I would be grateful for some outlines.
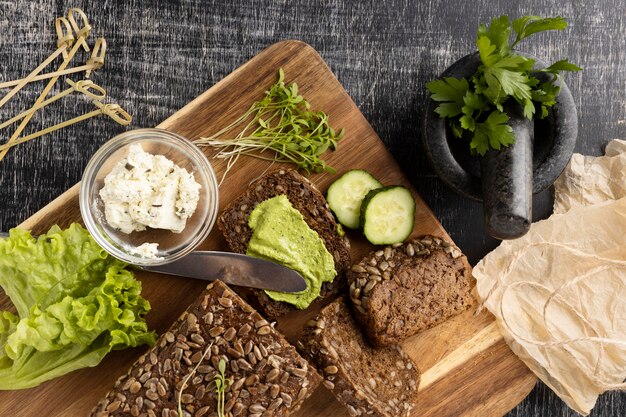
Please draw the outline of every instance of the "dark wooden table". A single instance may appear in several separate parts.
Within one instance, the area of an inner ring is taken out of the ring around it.
[[[457,59],[474,49],[476,27],[496,15],[563,15],[571,23],[567,31],[542,34],[524,43],[523,49],[549,61],[566,57],[585,68],[584,72],[566,77],[579,110],[579,137],[576,151],[588,154],[600,154],[609,139],[626,137],[626,6],[620,0],[600,0],[593,2],[532,0],[521,3],[514,1],[421,0],[388,0],[366,1],[335,0],[253,1],[230,0],[219,2],[192,1],[132,1],[125,2],[105,1],[97,2],[75,1],[70,5],[83,8],[91,19],[95,36],[105,36],[109,46],[106,65],[93,76],[95,82],[107,88],[109,96],[134,115],[133,128],[154,126],[270,44],[283,39],[300,39],[309,43],[319,51],[456,242],[474,263],[499,243],[483,233],[481,205],[462,198],[447,189],[434,174],[422,152],[419,133],[423,106],[426,98],[425,83]],[[14,227],[78,181],[90,156],[108,139],[125,129],[104,118],[97,118],[14,148],[0,164],[0,231]],[[69,3],[58,0],[0,2],[0,81],[24,77],[56,47],[52,19],[65,13]],[[541,382],[529,397],[508,415],[513,416],[576,416]],[[74,97],[46,109],[29,124],[29,133],[92,110],[91,103]],[[617,392],[602,395],[592,416],[626,416],[626,396]],[[0,122],[32,105],[38,94],[31,85],[0,111]],[[546,192],[536,197],[534,218],[543,218],[550,214],[551,194]],[[4,143],[13,131],[1,130],[0,143]]]

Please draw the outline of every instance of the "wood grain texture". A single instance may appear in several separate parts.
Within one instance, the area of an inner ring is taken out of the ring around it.
[[[271,46],[158,126],[180,134],[192,140],[218,130],[236,118],[249,107],[250,103],[261,98],[265,89],[276,79],[278,66],[284,68],[288,82],[297,82],[300,91],[312,104],[313,108],[326,110],[332,126],[345,128],[346,132],[338,151],[328,154],[327,161],[341,172],[353,168],[366,168],[384,184],[400,184],[412,188],[393,158],[319,55],[309,46],[299,41],[284,41]],[[519,403],[534,386],[535,378],[505,345],[490,315],[468,312],[407,341],[404,347],[429,380],[419,397],[413,416],[436,416],[440,417],[502,415]],[[99,367],[73,373],[30,390],[0,393],[0,415],[10,412],[20,402],[29,399],[29,407],[13,415],[32,416],[52,411],[64,415],[84,415],[112,385],[113,380],[125,370],[141,349],[136,349],[133,354],[112,354]],[[149,326],[162,332],[186,307],[206,284],[200,281],[161,276],[140,271],[138,275],[143,285],[143,293],[154,309],[148,316]],[[21,225],[38,233],[55,224],[65,226],[80,219],[76,197],[79,188],[74,187]],[[243,188],[266,170],[269,163],[246,157],[228,175],[220,188],[220,206],[224,207],[240,194]],[[416,225],[412,235],[432,234],[448,238],[446,232],[416,193]],[[349,415],[338,402],[309,401],[298,415],[305,417],[328,415]],[[279,320],[279,327],[293,343],[301,331],[307,318],[316,312],[315,308]],[[351,233],[351,257],[359,259],[375,248],[358,233]],[[226,245],[216,227],[201,248],[223,250]],[[311,176],[311,180],[323,191],[336,176],[325,173]],[[219,178],[225,169],[225,161],[212,159]],[[61,397],[69,391],[77,395],[73,398]],[[209,157],[214,153],[212,149],[205,149]]]
[[[550,61],[566,57],[586,68],[581,74],[566,77],[579,110],[579,139],[576,151],[599,155],[609,138],[626,138],[626,42],[626,13],[623,0],[579,1],[515,0],[362,0],[159,0],[99,1],[26,0],[14,2],[0,1],[0,81],[23,77],[56,48],[52,21],[70,6],[83,7],[94,25],[94,36],[105,36],[110,44],[105,66],[96,73],[93,80],[107,88],[111,97],[132,113],[135,119],[130,128],[153,127],[270,44],[283,39],[303,39],[319,51],[442,224],[474,264],[498,243],[484,235],[481,206],[455,195],[438,180],[422,154],[419,135],[422,106],[426,98],[425,83],[474,47],[476,25],[502,13],[517,17],[525,14],[562,15],[571,23],[566,32],[550,32],[525,42],[523,48]],[[124,129],[105,119],[94,119],[21,146],[0,164],[0,230],[6,230],[22,222],[78,181],[87,162],[98,147]],[[512,417],[551,416],[577,416],[540,382],[530,396],[508,416]],[[32,121],[29,132],[91,110],[88,101],[76,98],[53,105]],[[601,396],[592,417],[626,416],[626,394],[608,393]],[[29,107],[36,98],[36,88],[29,86],[0,111],[1,121]],[[550,192],[535,197],[535,218],[545,217],[550,210]],[[0,143],[8,138],[10,131],[0,131]]]

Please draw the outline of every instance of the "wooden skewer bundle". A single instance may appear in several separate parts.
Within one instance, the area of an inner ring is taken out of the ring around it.
[[[68,11],[68,17],[60,17],[55,20],[55,28],[58,39],[57,44],[57,49],[36,68],[24,78],[17,80],[0,83],[0,88],[12,88],[0,101],[0,109],[25,86],[30,83],[43,80],[49,80],[32,107],[0,124],[1,130],[21,120],[16,130],[10,137],[6,144],[0,146],[0,162],[10,148],[17,145],[87,119],[101,115],[108,116],[121,125],[129,125],[132,121],[132,116],[116,104],[105,104],[101,102],[106,96],[106,91],[88,79],[93,71],[103,66],[107,46],[105,38],[97,38],[86,64],[72,68],[67,68],[81,47],[87,52],[91,51],[86,41],[91,33],[92,28],[85,13],[81,9],[73,8]],[[25,136],[19,137],[35,113],[50,104],[74,92],[78,92],[91,99],[97,109],[66,121]],[[49,98],[46,98],[61,76],[78,73],[85,72],[85,79],[75,82],[66,78],[69,88]],[[55,72],[40,73],[60,55],[64,58]],[[81,25],[76,21],[79,16]]]

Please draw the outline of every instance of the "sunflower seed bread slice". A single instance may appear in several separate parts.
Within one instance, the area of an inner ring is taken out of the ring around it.
[[[466,258],[456,246],[439,238],[431,236],[424,236],[413,241],[388,247],[371,253],[353,266],[348,274],[350,298],[353,304],[355,316],[366,332],[370,341],[377,346],[396,344],[411,336],[436,325],[464,311],[474,304],[474,298],[471,293],[473,282],[470,266]]]
[[[414,403],[420,376],[418,369],[409,357],[399,346],[376,348],[369,346],[352,316],[345,299],[339,298],[324,308],[316,318],[308,322],[304,337],[298,344],[299,350],[314,363],[325,378],[323,383],[347,409],[351,416],[395,417],[407,417]]]
[[[138,359],[128,372],[117,380],[113,389],[99,402],[90,415],[94,417],[123,416],[178,417],[177,411],[179,395],[182,403],[183,417],[215,416],[217,403],[215,377],[221,358],[226,361],[225,377],[230,379],[232,383],[225,393],[225,413],[229,416],[287,416],[296,411],[321,382],[321,376],[297,352],[274,327],[265,320],[248,304],[223,283],[215,280],[159,339],[154,347]]]
[[[321,290],[320,299],[339,293],[346,287],[346,274],[351,264],[349,249],[350,245],[347,237],[339,235],[339,227],[323,196],[310,181],[294,170],[281,169],[269,173],[251,183],[244,193],[229,204],[223,211],[219,218],[217,223],[231,250],[238,253],[246,253],[248,243],[252,235],[252,231],[248,225],[248,219],[253,209],[263,201],[282,194],[286,195],[293,207],[301,213],[309,227],[318,233],[334,260],[337,275],[333,281],[324,283]],[[248,298],[256,299],[260,309],[264,311],[268,317],[275,318],[285,314],[295,309],[291,304],[274,301],[262,290],[242,290],[242,294]]]

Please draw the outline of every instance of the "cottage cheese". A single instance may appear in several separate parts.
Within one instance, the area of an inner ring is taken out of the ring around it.
[[[196,210],[201,186],[195,180],[193,174],[178,166],[162,155],[155,155],[145,152],[139,143],[130,146],[128,156],[120,161],[104,179],[105,186],[99,191],[105,210],[105,217],[108,224],[124,233],[146,230],[147,227],[170,230],[175,233],[179,233],[184,229],[187,220]],[[147,255],[153,250],[145,251]]]
[[[158,243],[151,243],[147,242],[137,247],[127,247],[126,250],[134,254],[144,258],[153,259],[162,259],[162,257],[157,256],[158,252]]]

